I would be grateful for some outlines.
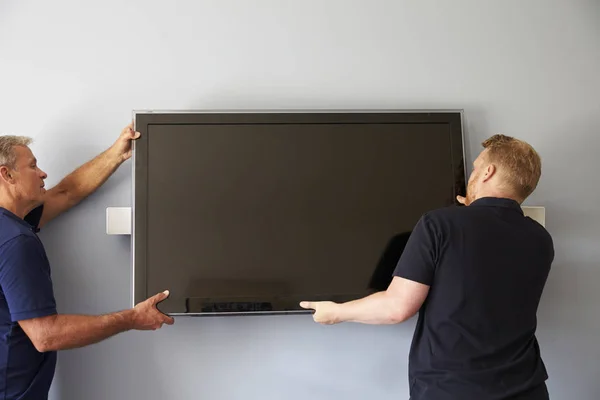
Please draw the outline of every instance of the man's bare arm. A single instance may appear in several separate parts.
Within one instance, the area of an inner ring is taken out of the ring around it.
[[[121,133],[118,139],[111,147],[77,169],[68,175],[55,186],[46,192],[43,199],[44,207],[40,223],[40,227],[46,224],[51,220],[76,205],[95,191],[112,175],[121,164],[131,156],[131,141],[139,138],[139,133],[134,131],[132,125],[128,125]]]
[[[19,321],[20,326],[28,336],[38,351],[43,352],[69,349],[86,346],[99,342],[117,334],[133,329],[140,330],[154,330],[159,328],[164,324],[173,324],[173,318],[163,314],[155,306],[169,295],[167,291],[156,295],[139,304],[133,309],[99,316],[79,315],[55,315]]]
[[[131,310],[116,313],[98,316],[76,315],[56,315],[19,321],[22,328],[29,337],[36,348],[40,352],[63,350],[81,347],[96,343],[122,332],[133,329]]]
[[[386,291],[378,292],[360,299],[344,303],[322,302],[301,302],[303,308],[316,310],[313,317],[316,322],[324,324],[333,324],[343,322],[354,322],[368,324],[394,324],[402,322],[410,318],[417,313],[427,297],[430,286],[395,276]]]

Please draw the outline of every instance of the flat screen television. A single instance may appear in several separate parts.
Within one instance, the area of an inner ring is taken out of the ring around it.
[[[223,315],[301,313],[300,300],[349,301],[386,288],[392,279],[392,273],[414,225],[423,213],[436,208],[455,205],[456,195],[465,193],[465,174],[461,112],[409,111],[356,112],[352,111],[263,112],[135,112],[135,127],[142,134],[133,147],[133,304],[166,289],[170,289],[170,297],[157,307],[169,315]]]

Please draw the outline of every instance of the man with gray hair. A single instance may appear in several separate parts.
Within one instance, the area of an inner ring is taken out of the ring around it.
[[[164,324],[173,324],[173,319],[158,310],[155,305],[169,296],[166,290],[138,304],[132,309],[98,316],[57,314],[49,263],[42,243],[37,235],[38,230],[52,219],[74,206],[101,186],[123,162],[131,157],[131,144],[139,135],[130,124],[122,132],[118,139],[105,151],[64,178],[58,185],[46,191],[43,183],[47,176],[39,167],[37,161],[29,147],[31,139],[20,136],[0,136],[0,398],[8,400],[47,399],[55,369],[56,351],[90,345],[127,330],[152,330],[160,328]]]

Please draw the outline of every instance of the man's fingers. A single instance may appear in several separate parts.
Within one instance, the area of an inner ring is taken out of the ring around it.
[[[153,296],[152,300],[152,304],[155,305],[160,302],[166,299],[169,295],[169,291],[167,290],[164,291]]]
[[[125,132],[129,134],[133,131],[133,122],[127,125],[127,126],[123,128],[122,133],[126,133]]]
[[[314,310],[316,306],[317,305],[313,302],[306,301],[302,301],[301,303],[300,301],[300,307],[304,308],[305,309],[312,309]]]
[[[134,126],[132,121],[131,123],[124,128],[122,132],[122,136],[123,134],[129,138],[137,139],[140,135],[140,133],[134,130]]]
[[[136,131],[133,130],[133,128],[129,128],[131,129],[127,130],[126,139],[130,140],[134,140],[139,138],[141,136],[140,132]]]

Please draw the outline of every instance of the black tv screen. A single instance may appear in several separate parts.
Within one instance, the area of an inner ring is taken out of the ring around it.
[[[175,112],[171,113],[144,112],[135,114],[135,127],[142,135],[135,143],[133,161],[134,178],[133,221],[133,299],[135,303],[168,288],[171,296],[157,307],[169,315],[217,315],[290,313],[307,312],[299,307],[300,300],[349,301],[386,288],[405,244],[416,222],[425,211],[455,204],[455,196],[465,192],[465,177],[461,112]]]

